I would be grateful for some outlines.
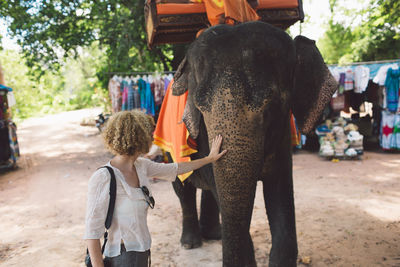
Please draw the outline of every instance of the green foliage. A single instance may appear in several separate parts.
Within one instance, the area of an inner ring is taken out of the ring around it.
[[[348,8],[344,5],[340,6],[337,0],[330,0],[330,4],[332,15],[328,23],[325,35],[319,40],[318,45],[327,63],[332,64],[338,63],[342,64],[354,62],[392,59],[396,59],[400,57],[400,17],[397,15],[400,14],[400,2],[393,0],[372,0],[366,8],[356,11]],[[339,20],[343,15],[350,19],[348,25]]]
[[[318,47],[320,47],[321,54],[323,55],[324,59],[327,64],[333,64],[339,62],[340,58],[352,52],[351,45],[354,39],[353,34],[350,29],[345,27],[341,24],[337,23],[334,23],[331,21],[328,26],[326,31],[324,35],[318,42]]]
[[[0,58],[5,74],[6,85],[12,88],[17,102],[17,105],[12,108],[13,114],[15,120],[21,120],[33,116],[41,116],[45,114],[96,106],[102,106],[105,111],[109,110],[110,103],[107,90],[103,89],[96,76],[96,69],[103,65],[105,60],[104,53],[95,46],[82,50],[79,56],[73,57],[68,57],[58,70],[50,71],[46,71],[39,76],[33,75],[30,70],[21,54],[16,51],[6,50],[0,52]]]
[[[33,0],[27,1],[11,0],[0,4],[0,16],[7,19],[9,23],[9,31],[11,35],[18,39],[27,60],[29,66],[42,73],[45,68],[59,68],[63,60],[71,54],[78,55],[78,48],[90,46],[94,41],[98,41],[107,58],[107,65],[97,71],[103,83],[107,77],[107,72],[114,72],[171,70],[171,60],[170,56],[171,46],[156,47],[151,50],[147,49],[144,18],[144,0],[106,0],[102,1],[82,0]]]
[[[398,14],[400,14],[400,5],[398,1],[388,0],[381,0],[377,1],[372,1],[370,9],[366,10],[366,15],[367,19],[359,26],[355,28],[354,32],[356,37],[355,41],[352,45],[354,57],[354,61],[364,61],[390,59],[395,59],[400,57],[400,20]]]

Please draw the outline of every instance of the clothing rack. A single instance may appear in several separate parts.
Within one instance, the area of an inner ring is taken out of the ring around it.
[[[331,64],[327,66],[331,67],[343,67],[357,65],[365,65],[378,64],[389,63],[393,63],[400,62],[400,59],[397,59],[393,60],[385,60],[375,61],[361,62],[357,62],[340,65],[338,64]]]
[[[177,72],[175,71],[163,71],[161,72],[154,71],[150,72],[109,72],[105,74],[112,76],[113,75],[125,75],[129,76],[134,75],[143,75],[160,74],[174,74]]]

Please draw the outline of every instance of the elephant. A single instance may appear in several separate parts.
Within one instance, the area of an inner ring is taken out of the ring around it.
[[[182,203],[183,213],[183,231],[181,242],[191,243],[190,238],[198,239],[199,232],[207,238],[207,231],[214,232],[209,237],[217,239],[219,232],[218,210],[221,216],[223,266],[231,267],[256,266],[253,243],[249,232],[257,182],[262,181],[264,201],[271,234],[272,245],[269,256],[269,266],[296,266],[298,252],[295,219],[292,171],[292,154],[290,121],[291,111],[295,116],[297,125],[303,134],[312,130],[321,113],[339,85],[330,73],[314,41],[300,35],[293,39],[284,31],[264,22],[254,21],[235,25],[218,25],[207,29],[190,45],[184,58],[176,71],[172,88],[173,95],[181,95],[188,90],[187,101],[182,119],[188,130],[191,137],[197,141],[199,151],[192,158],[202,157],[208,154],[212,139],[219,134],[223,136],[222,149],[229,150],[219,161],[195,171],[183,186],[175,182],[174,186],[175,190],[182,201],[186,198],[189,204]],[[205,209],[210,208],[210,212],[201,212],[199,230],[198,226],[194,192],[196,187],[203,188],[203,201]]]

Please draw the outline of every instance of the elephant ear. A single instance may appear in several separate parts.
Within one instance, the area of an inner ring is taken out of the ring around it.
[[[187,59],[187,57],[185,57],[180,64],[174,76],[174,82],[172,86],[172,94],[176,96],[180,96],[188,90],[188,81],[189,69]]]
[[[294,40],[296,51],[296,63],[294,77],[294,91],[292,95],[292,110],[299,128],[302,133],[307,133],[311,131],[324,109],[326,105],[330,100],[333,94],[338,89],[338,84],[330,72],[316,46],[314,41],[302,36],[297,36]]]
[[[182,120],[189,132],[190,136],[194,139],[198,138],[200,122],[201,114],[194,104],[195,82],[193,75],[190,71],[190,67],[186,56],[179,66],[177,71],[174,76],[174,82],[172,86],[172,95],[179,96],[183,94],[188,90],[188,94],[187,99],[184,110]]]

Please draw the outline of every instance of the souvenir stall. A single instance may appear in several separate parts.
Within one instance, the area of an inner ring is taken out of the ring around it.
[[[16,167],[16,163],[19,156],[19,150],[16,132],[16,127],[15,123],[11,120],[11,112],[10,107],[15,105],[15,99],[11,88],[5,86],[0,83],[0,169],[11,168]]]
[[[356,63],[346,66],[328,66],[331,72],[339,84],[339,88],[333,96],[329,108],[329,117],[316,127],[316,133],[319,139],[320,146],[319,151],[321,156],[329,158],[333,157],[342,158],[359,158],[363,153],[364,149],[375,149],[377,144],[385,151],[400,151],[400,111],[399,98],[400,60],[383,61]]]

